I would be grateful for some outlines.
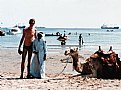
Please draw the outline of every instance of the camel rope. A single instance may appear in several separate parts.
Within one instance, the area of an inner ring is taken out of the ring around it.
[[[64,67],[61,72],[54,76],[55,77],[56,77],[63,73],[63,72],[66,68],[68,63],[69,58],[67,59],[66,60],[66,65]]]

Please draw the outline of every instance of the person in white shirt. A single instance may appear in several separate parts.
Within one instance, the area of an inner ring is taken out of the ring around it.
[[[38,38],[35,39],[33,43],[33,51],[34,55],[30,68],[30,74],[32,77],[39,78],[45,78],[45,67],[46,53],[47,52],[46,43],[43,37],[43,33],[41,32],[37,34]]]

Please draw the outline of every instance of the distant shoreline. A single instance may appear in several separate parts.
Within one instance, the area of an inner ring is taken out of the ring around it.
[[[99,27],[100,28],[92,27],[88,27],[90,28],[84,27],[43,27],[46,29],[50,29],[48,28],[53,29],[70,29],[68,30],[73,29],[102,29]],[[44,28],[42,27],[36,26],[36,28]]]

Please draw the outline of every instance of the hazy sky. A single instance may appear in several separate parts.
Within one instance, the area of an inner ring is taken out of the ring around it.
[[[4,23],[3,24],[3,25],[12,26],[19,23],[23,23],[28,26],[28,22],[30,18],[35,18],[36,20],[36,26],[55,27],[99,27],[103,24],[112,24],[112,25],[116,24],[120,26],[121,28],[121,0],[0,0],[0,22]]]

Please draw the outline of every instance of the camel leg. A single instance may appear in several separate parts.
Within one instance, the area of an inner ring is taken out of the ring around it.
[[[80,67],[77,66],[75,69],[77,72],[81,73],[82,72],[80,68]]]
[[[93,69],[91,69],[92,71],[92,76],[95,78],[97,78],[97,70]]]

